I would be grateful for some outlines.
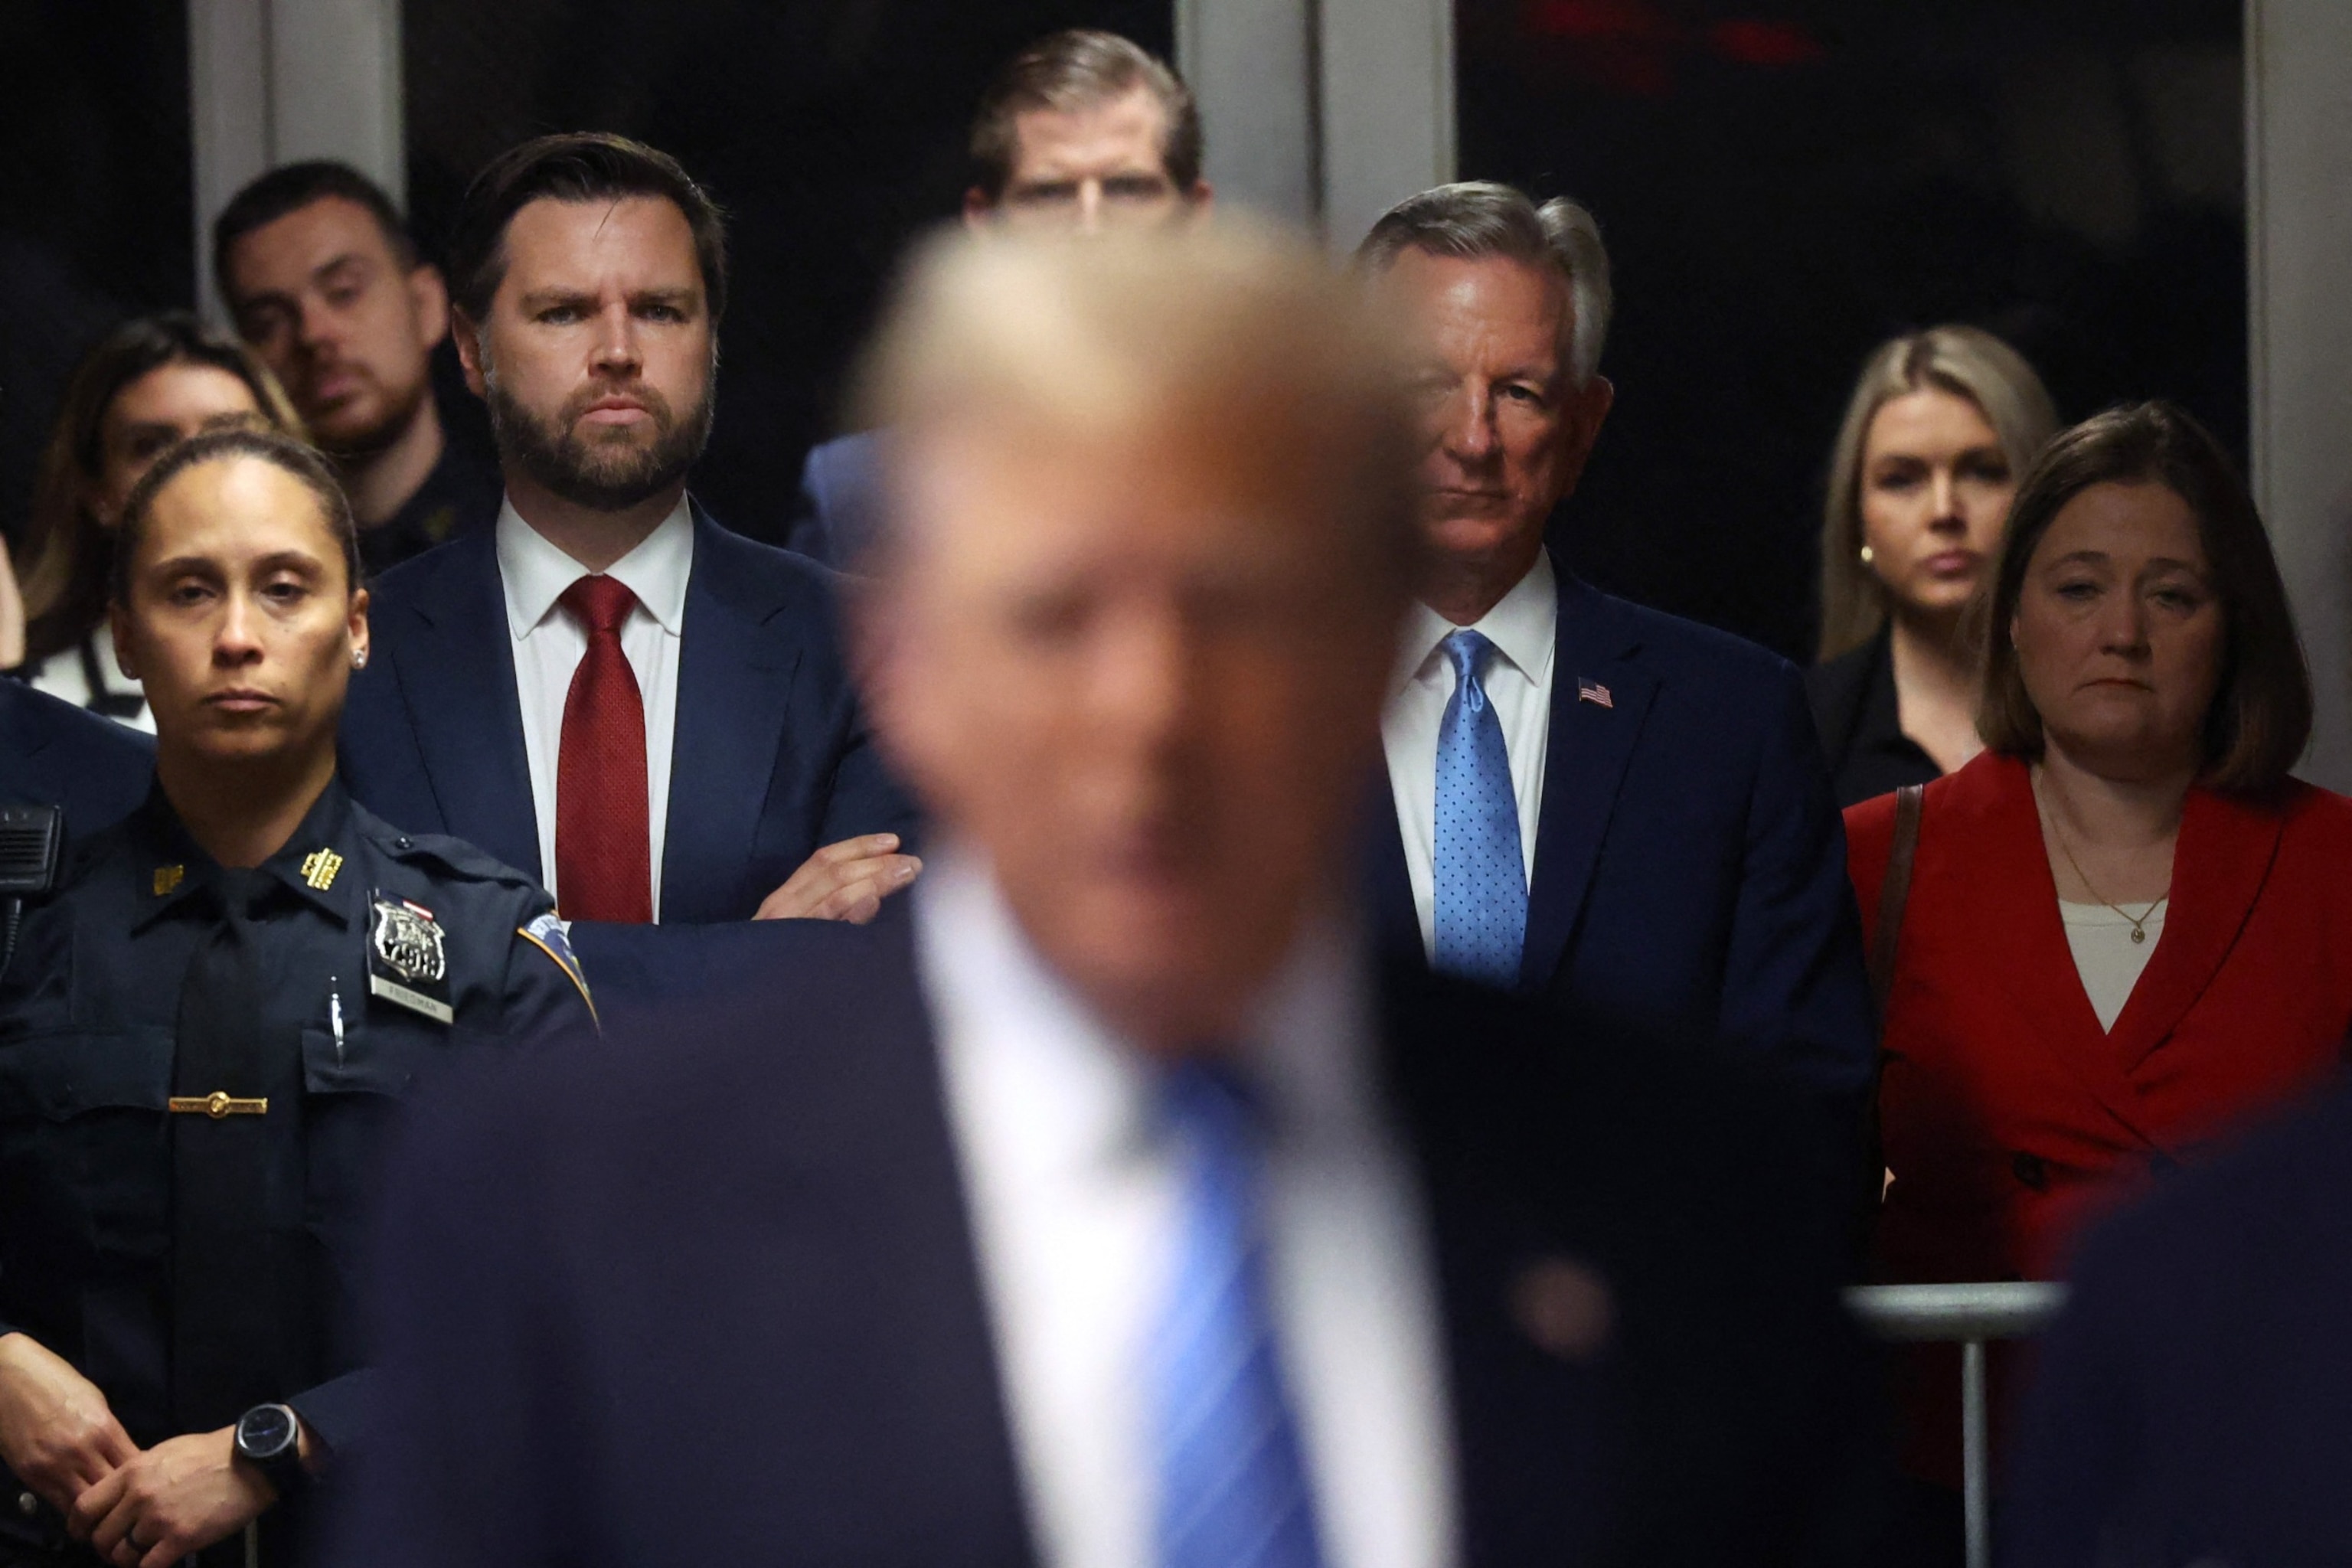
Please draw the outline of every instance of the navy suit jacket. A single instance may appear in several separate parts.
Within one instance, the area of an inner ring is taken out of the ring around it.
[[[2015,1568],[2171,1568],[2198,1562],[2242,1568],[2300,1568],[2352,1562],[2352,1095],[2339,1089],[2231,1155],[2172,1178],[2147,1201],[2092,1232],[2076,1257],[2072,1300],[2041,1348],[2005,1500],[2003,1563]]]
[[[68,834],[83,838],[123,818],[145,799],[152,774],[153,743],[147,736],[11,679],[0,679],[0,801],[56,805],[63,810]]]
[[[448,1102],[456,1119],[424,1135],[392,1190],[379,1310],[386,1408],[352,1468],[354,1513],[335,1561],[373,1568],[513,1568],[694,1562],[1021,1565],[1035,1559],[933,1038],[901,904],[867,929],[802,921],[655,932],[669,994],[634,1018],[607,1006],[605,1047]],[[1439,986],[1420,975],[1386,995],[1387,1081],[1418,1156],[1433,1226],[1466,1563],[1744,1564],[1843,1559],[1873,1454],[1868,1385],[1832,1284],[1843,1238],[1779,1132],[1770,1083],[1748,1091],[1601,1033],[1569,1054],[1512,999]],[[1540,1349],[1522,1308],[1530,1264],[1568,1260],[1604,1291],[1604,1327],[1579,1352]]]
[[[873,432],[858,432],[823,443],[807,453],[786,541],[788,548],[837,567],[848,566],[873,539],[880,510],[878,436]]]
[[[1785,661],[1738,638],[1599,593],[1556,563],[1559,604],[1549,741],[1519,988],[1674,1037],[1715,1038],[1860,1110],[1874,1076],[1875,1032],[1841,821],[1831,796],[1799,672]],[[1400,962],[1426,962],[1390,790],[1383,775],[1372,815],[1371,896],[1384,950]],[[1580,695],[1588,682],[1606,693],[1606,704]]]
[[[684,613],[666,842],[660,872],[662,921],[681,923],[743,921],[819,847],[858,835],[889,830],[913,841],[914,815],[870,743],[843,658],[832,574],[804,558],[729,533],[694,507],[694,554]],[[494,530],[467,534],[385,574],[373,591],[373,661],[352,682],[340,738],[343,778],[356,799],[397,827],[456,837],[544,881]]]

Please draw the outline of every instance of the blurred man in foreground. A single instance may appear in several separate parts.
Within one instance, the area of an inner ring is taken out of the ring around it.
[[[2352,1335],[2345,1331],[2345,1303],[2352,1299],[2352,1093],[2339,1088],[2225,1160],[2185,1173],[2095,1230],[2079,1252],[2070,1303],[2042,1346],[2003,1513],[2004,1563],[2022,1568],[2172,1568],[2176,1564],[2297,1565],[2352,1562]]]
[[[1226,230],[1170,239],[942,245],[919,264],[873,362],[873,406],[891,434],[891,511],[856,624],[879,733],[940,826],[934,868],[873,926],[751,926],[698,934],[709,954],[658,1016],[609,1026],[660,1040],[589,1076],[521,1084],[424,1145],[387,1235],[394,1423],[349,1552],[382,1565],[785,1561],[1098,1565],[1770,1563],[1817,1542],[1851,1384],[1830,1258],[1758,1089],[1732,1100],[1659,1051],[1596,1033],[1565,1054],[1510,1001],[1418,978],[1381,987],[1351,906],[1348,845],[1412,560],[1406,451],[1389,362],[1317,258]]]
[[[1203,136],[1197,106],[1189,89],[1170,66],[1124,37],[1096,29],[1066,29],[1035,41],[1004,64],[983,93],[971,126],[970,156],[975,181],[966,191],[961,219],[973,233],[1098,235],[1180,224],[1211,210],[1213,191],[1202,176]],[[877,435],[865,430],[823,443],[806,458],[788,546],[821,560],[852,567],[875,531],[879,503]]]

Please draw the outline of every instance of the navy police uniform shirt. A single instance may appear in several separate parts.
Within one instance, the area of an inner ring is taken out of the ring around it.
[[[58,890],[27,911],[16,956],[0,981],[0,1333],[21,1331],[70,1362],[99,1386],[134,1443],[219,1428],[253,1403],[289,1403],[331,1450],[358,1436],[366,1394],[355,1292],[379,1166],[401,1103],[457,1061],[594,1031],[592,1002],[546,894],[528,879],[456,839],[403,834],[358,805],[332,781],[282,850],[251,872],[221,868],[190,838],[159,788],[128,819],[77,846]],[[0,1472],[0,1535],[56,1537],[58,1520]]]

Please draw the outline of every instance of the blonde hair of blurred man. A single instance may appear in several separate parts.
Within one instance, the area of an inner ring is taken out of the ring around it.
[[[2058,427],[2054,406],[2038,374],[2012,347],[1990,332],[1964,325],[1944,325],[1893,339],[1873,353],[1857,379],[1833,449],[1822,542],[1821,636],[1817,657],[1823,663],[1871,640],[1889,616],[1886,590],[1864,554],[1864,466],[1874,419],[1889,402],[1921,390],[1940,390],[1972,404],[1997,434],[2012,483],[2021,482]]]
[[[1044,957],[1114,1025],[1152,1048],[1182,1050],[1230,1031],[1318,909],[1344,888],[1349,820],[1378,749],[1380,704],[1413,565],[1412,441],[1392,354],[1351,290],[1304,246],[1253,228],[1223,225],[1097,240],[940,238],[918,257],[866,370],[863,404],[888,443],[887,512],[856,618],[857,646],[878,735],[949,837],[981,849],[1007,902]]]

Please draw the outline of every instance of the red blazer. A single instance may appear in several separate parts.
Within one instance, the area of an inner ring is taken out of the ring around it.
[[[2088,1215],[2175,1163],[2189,1161],[2230,1129],[2324,1080],[2342,1060],[2352,1021],[2352,799],[2294,783],[2274,806],[2257,806],[2197,788],[2186,799],[2164,931],[2112,1033],[2103,1032],[2071,960],[2024,762],[1989,753],[1927,786],[1911,890],[1886,1010],[1881,1106],[1886,1160],[1894,1175],[1877,1230],[1878,1276],[1899,1282],[2052,1278]],[[1851,873],[1871,937],[1893,835],[1894,796],[1861,803],[1846,812]]]

